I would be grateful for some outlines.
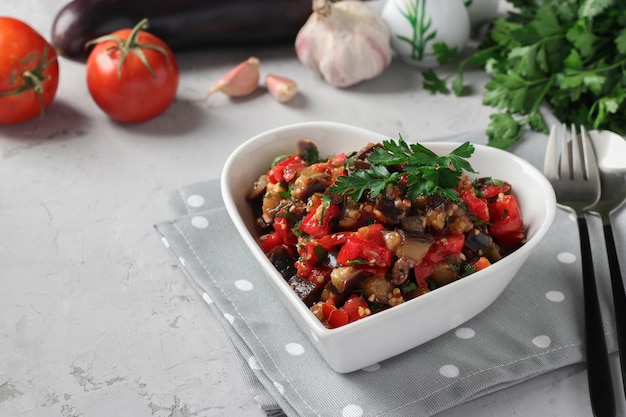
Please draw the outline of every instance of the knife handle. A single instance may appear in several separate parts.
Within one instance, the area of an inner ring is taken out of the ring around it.
[[[613,297],[617,339],[620,356],[621,373],[624,389],[624,393],[626,398],[626,293],[622,276],[612,228],[610,221],[604,224],[603,228],[609,268]]]
[[[580,239],[583,282],[584,315],[585,321],[585,338],[588,384],[592,410],[595,417],[615,417],[616,410],[615,399],[604,329],[597,289],[587,223],[585,218],[583,214],[577,216]]]

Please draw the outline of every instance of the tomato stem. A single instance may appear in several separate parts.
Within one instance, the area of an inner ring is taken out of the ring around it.
[[[45,70],[57,60],[56,56],[49,60],[49,46],[46,45],[41,56],[35,55],[31,56],[28,60],[35,59],[40,59],[40,61],[35,68],[22,72],[21,77],[23,83],[14,89],[0,92],[0,97],[5,97],[13,95],[17,95],[28,90],[32,91],[37,95],[40,107],[40,114],[43,115],[45,108],[43,95],[44,89],[44,83],[51,78],[48,76],[44,75]]]
[[[106,50],[115,50],[119,51],[121,55],[118,64],[117,71],[118,79],[121,79],[123,66],[128,54],[132,53],[143,63],[153,77],[156,76],[149,61],[144,54],[143,49],[152,49],[162,54],[166,59],[168,65],[171,65],[170,57],[165,49],[158,45],[149,43],[139,43],[138,38],[141,31],[148,29],[149,24],[147,18],[145,18],[133,27],[127,39],[125,40],[118,36],[107,35],[96,38],[86,43],[85,47],[108,41],[115,43]]]

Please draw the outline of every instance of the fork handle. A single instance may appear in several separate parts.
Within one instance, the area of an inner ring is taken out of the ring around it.
[[[621,374],[625,395],[626,397],[626,293],[620,269],[618,257],[612,227],[609,219],[605,222],[603,228],[608,260],[614,304],[614,308],[618,346],[620,354]]]
[[[616,409],[614,392],[602,318],[595,279],[594,268],[587,223],[583,213],[577,215],[580,238],[583,284],[586,352],[587,368],[591,405],[594,416],[599,417],[615,417]]]

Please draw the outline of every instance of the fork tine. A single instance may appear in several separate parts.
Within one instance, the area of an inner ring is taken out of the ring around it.
[[[583,180],[587,179],[587,166],[586,161],[584,161],[586,153],[586,145],[583,143],[585,139],[581,139],[577,132],[576,127],[573,123],[571,126],[571,173],[572,179],[577,180]]]
[[[559,154],[557,144],[557,125],[552,125],[547,145],[545,154],[544,167],[544,175],[549,179],[556,179],[558,176]]]
[[[563,136],[561,142],[561,149],[559,177],[560,178],[572,179],[572,153],[571,151],[575,136],[573,136],[571,141],[567,141],[567,129],[565,124],[563,124],[562,127]],[[573,132],[575,135],[575,130]]]
[[[585,128],[581,125],[582,152],[583,162],[585,167],[586,173],[586,179],[595,183],[600,184],[600,174],[598,166],[594,148],[588,133]]]

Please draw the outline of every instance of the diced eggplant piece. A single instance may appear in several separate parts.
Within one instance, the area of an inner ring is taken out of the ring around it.
[[[376,147],[380,147],[382,145],[378,143],[368,143],[368,144],[359,150],[355,155],[355,159],[360,160],[364,160],[368,158],[371,154],[374,148]]]
[[[319,160],[319,152],[317,147],[313,141],[307,139],[298,141],[298,153],[301,155],[302,159],[310,164],[317,163]]]
[[[319,192],[324,192],[325,189],[331,185],[331,176],[327,173],[318,171],[314,165],[313,167],[307,167],[302,170],[294,181],[290,192],[292,197],[299,200],[305,201],[312,195]]]
[[[465,247],[469,249],[476,254],[480,256],[484,255],[491,242],[491,238],[487,234],[483,233],[480,229],[474,229],[466,235],[465,243]]]
[[[424,288],[416,287],[416,288],[410,291],[403,293],[403,297],[405,301],[418,297],[429,292],[431,290]]]
[[[352,291],[363,278],[364,275],[362,271],[358,269],[351,266],[346,267],[342,267],[334,268],[331,273],[331,282],[336,289],[339,293],[343,293]]]
[[[254,183],[252,188],[246,196],[247,201],[252,201],[261,198],[265,192],[268,184],[269,180],[266,174],[262,174]]]
[[[384,277],[376,275],[372,275],[363,279],[361,286],[363,291],[363,295],[366,300],[370,302],[374,302],[384,304],[388,304],[389,300],[392,296],[395,286]]]
[[[391,198],[382,196],[378,196],[374,209],[374,215],[383,222],[389,224],[398,224],[401,219],[405,217],[407,211],[411,206],[410,201],[397,198]]]
[[[435,210],[442,209],[445,204],[448,200],[444,197],[438,194],[434,194],[429,196],[428,197],[426,203],[426,208],[428,209]]]
[[[298,275],[293,275],[288,281],[289,284],[294,291],[305,304],[309,307],[313,306],[319,299],[324,287],[318,286],[312,282],[305,278]]]
[[[339,293],[332,283],[333,282],[329,281],[324,288],[321,294],[320,299],[323,301],[331,300],[337,305],[342,305],[349,296],[350,294],[349,292]]]
[[[433,264],[434,271],[430,278],[433,280],[438,287],[446,285],[456,280],[458,276],[458,269],[455,268],[446,260]]]
[[[357,202],[351,199],[347,199],[344,204],[344,206],[341,217],[338,222],[338,226],[343,229],[350,229],[356,227],[361,215],[361,205]]]
[[[428,252],[431,246],[434,242],[434,238],[429,234],[416,235],[408,234],[403,234],[403,240],[396,252],[396,256],[408,258],[414,265],[420,264]]]
[[[396,231],[383,230],[382,232],[385,242],[386,247],[392,252],[395,253],[401,244],[403,240],[403,236],[400,232]]]
[[[405,216],[405,211],[397,207],[394,199],[383,197],[377,198],[374,210],[374,215],[380,220],[385,223],[390,224],[397,224],[401,217]]]
[[[391,273],[390,281],[393,285],[398,286],[403,285],[407,280],[412,266],[412,262],[407,258],[403,256],[397,259],[392,268]]]
[[[296,269],[294,265],[296,260],[293,256],[288,253],[287,248],[281,245],[279,245],[271,249],[267,254],[267,256],[274,266],[281,274],[285,280],[289,280],[292,276],[296,274]]]
[[[400,220],[400,228],[407,233],[420,234],[424,233],[426,221],[424,216],[416,215],[406,216]]]

